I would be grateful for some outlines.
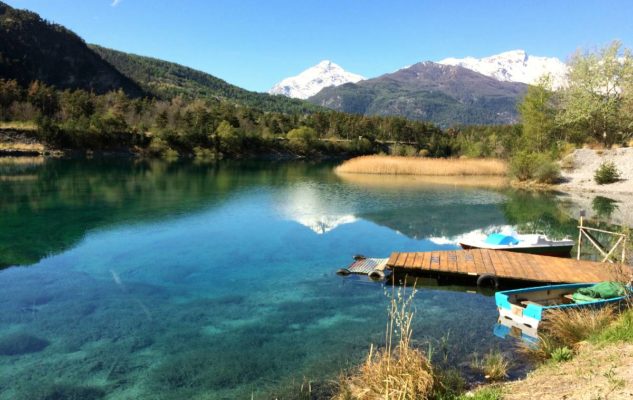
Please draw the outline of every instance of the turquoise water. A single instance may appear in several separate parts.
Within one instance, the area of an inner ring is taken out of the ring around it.
[[[453,238],[478,229],[538,222],[545,228],[558,234],[572,233],[576,223],[553,198],[513,192],[428,185],[368,185],[346,182],[331,172],[331,165],[300,162],[203,164],[148,162],[129,160],[36,160],[1,166],[0,195],[0,316],[0,399],[76,398],[89,399],[239,399],[298,398],[309,382],[313,397],[325,396],[340,372],[360,362],[372,344],[383,344],[390,287],[352,277],[343,279],[333,273],[356,253],[387,258],[391,251],[454,249]],[[482,354],[492,348],[508,351],[512,345],[491,335],[497,314],[492,297],[467,292],[467,288],[434,286],[426,282],[415,296],[414,339],[422,346],[433,346],[436,356],[467,370],[473,353]]]

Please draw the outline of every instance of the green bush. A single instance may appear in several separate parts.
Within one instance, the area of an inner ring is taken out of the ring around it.
[[[551,358],[555,361],[558,362],[562,362],[571,360],[573,356],[573,352],[568,347],[564,346],[565,347],[560,347],[555,349],[551,354]]]
[[[556,162],[549,160],[544,160],[537,166],[534,177],[538,182],[552,184],[558,182],[560,179],[560,166]]]
[[[620,178],[620,173],[619,171],[613,162],[603,162],[595,172],[594,179],[599,185],[612,183],[617,182]]]
[[[510,170],[512,175],[520,181],[524,181],[532,179],[534,175],[535,167],[535,158],[536,154],[525,151],[520,151],[513,156],[510,162]]]
[[[318,140],[318,136],[317,132],[313,129],[305,126],[301,126],[301,127],[290,130],[287,135],[289,142],[290,147],[295,151],[302,153],[307,153],[314,147]]]
[[[552,160],[546,154],[529,152],[524,150],[516,153],[512,158],[510,162],[510,170],[512,175],[520,181],[536,180],[542,183],[554,183],[560,179],[560,168],[557,163]]]

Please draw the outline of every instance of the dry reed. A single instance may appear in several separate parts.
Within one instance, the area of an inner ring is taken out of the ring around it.
[[[547,314],[547,318],[543,323],[542,329],[549,335],[555,338],[561,345],[573,348],[583,341],[607,327],[615,318],[615,313],[613,307],[604,307],[599,309],[593,309],[589,308],[581,309],[557,310],[553,310]]]
[[[534,347],[526,346],[522,346],[519,350],[524,354],[534,359],[538,359],[542,360],[550,358],[553,352],[558,349],[563,347],[567,347],[571,349],[577,349],[580,343],[598,334],[608,327],[616,319],[616,313],[612,307],[604,307],[599,309],[583,308],[585,309],[552,310],[547,312],[546,318],[541,325],[538,345]]]
[[[459,159],[404,157],[373,155],[358,157],[348,160],[336,168],[337,173],[350,173],[396,175],[455,176],[507,176],[507,163],[497,159]]]
[[[0,121],[0,129],[11,130],[24,130],[33,131],[37,129],[37,124],[33,122],[27,121]]]
[[[366,360],[352,376],[341,378],[339,392],[333,399],[340,400],[352,399],[365,400],[401,400],[428,399],[432,392],[434,383],[432,367],[426,356],[419,350],[412,347],[411,342],[413,313],[410,308],[415,291],[409,297],[402,294],[404,289],[400,288],[392,299],[389,314],[390,318],[386,330],[386,345],[384,349],[376,350],[371,346],[369,354]]]

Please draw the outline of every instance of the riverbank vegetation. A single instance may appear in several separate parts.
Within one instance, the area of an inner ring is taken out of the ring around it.
[[[374,153],[387,149],[390,143],[411,143],[415,146],[429,148],[430,155],[442,155],[442,148],[433,144],[441,140],[442,131],[431,124],[408,120],[398,117],[370,117],[327,111],[294,114],[267,112],[221,100],[187,99],[178,95],[170,100],[155,98],[130,98],[121,90],[99,95],[82,90],[57,90],[40,82],[33,82],[27,87],[22,87],[14,80],[0,80],[0,119],[4,130],[32,131],[31,127],[35,125],[34,137],[51,149],[93,150],[126,150],[161,156],[241,157],[260,154],[287,154],[297,156],[348,155]]]
[[[60,90],[35,81],[23,88],[14,80],[0,80],[0,130],[2,138],[9,132],[21,132],[50,149],[93,151],[126,151],[167,158],[187,156],[202,159],[235,158],[262,155],[286,157],[346,157],[379,153],[396,156],[446,158],[496,158],[507,161],[509,174],[520,181],[536,181],[547,184],[556,183],[561,175],[558,161],[580,146],[627,146],[633,138],[633,59],[629,50],[616,41],[606,48],[591,52],[574,54],[570,62],[567,86],[553,91],[548,77],[543,77],[538,85],[530,86],[519,107],[521,124],[500,126],[456,126],[442,130],[432,124],[408,120],[400,117],[364,116],[317,109],[294,113],[271,112],[218,98],[199,98],[177,94],[170,97],[130,98],[121,90],[99,95],[83,90]],[[392,170],[402,173],[400,168],[369,165],[363,158],[367,170]],[[460,172],[438,173],[429,168],[423,173],[434,175],[464,175]]]
[[[391,317],[387,332],[395,327],[405,327],[404,339],[399,339],[395,347],[388,346],[382,350],[371,349],[366,362],[359,367],[357,371],[341,378],[339,390],[333,399],[395,399],[474,400],[531,399],[536,397],[544,399],[577,398],[622,398],[633,394],[633,309],[629,308],[618,314],[613,309],[560,311],[553,314],[544,328],[537,346],[522,345],[521,350],[541,364],[525,378],[518,381],[505,382],[508,361],[499,353],[492,352],[474,363],[485,372],[489,383],[468,391],[458,372],[442,370],[432,365],[425,353],[413,347],[410,340],[412,312],[401,302],[392,304],[391,313],[397,312],[397,317]],[[393,323],[403,317],[405,324]],[[414,383],[408,379],[420,379]],[[399,361],[406,360],[406,364]]]

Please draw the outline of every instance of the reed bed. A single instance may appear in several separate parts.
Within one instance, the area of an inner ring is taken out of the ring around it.
[[[338,394],[333,399],[338,400],[346,400],[350,399],[363,400],[422,400],[427,399],[432,395],[434,384],[434,378],[431,365],[424,353],[412,346],[411,342],[413,313],[410,309],[415,291],[409,296],[402,295],[404,289],[400,288],[392,299],[390,309],[390,316],[386,331],[386,348],[377,350],[372,346],[366,360],[353,375],[341,378]]]
[[[13,130],[26,130],[33,131],[37,130],[37,124],[33,122],[27,121],[10,121],[6,122],[4,121],[0,121],[0,129]]]
[[[433,176],[507,176],[507,165],[504,161],[496,159],[462,159],[428,158],[372,155],[357,157],[346,161],[335,169],[337,173],[375,174],[382,175],[410,175]]]

